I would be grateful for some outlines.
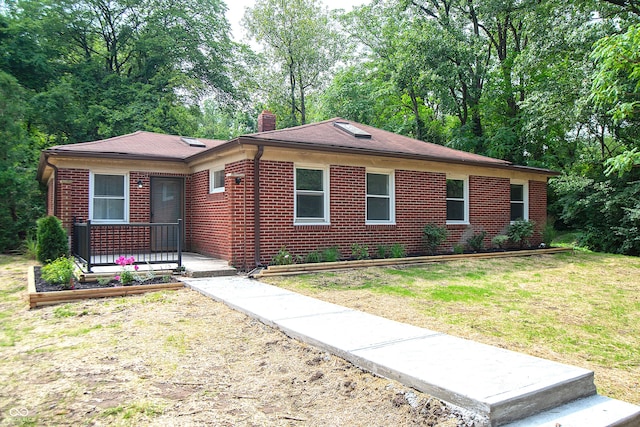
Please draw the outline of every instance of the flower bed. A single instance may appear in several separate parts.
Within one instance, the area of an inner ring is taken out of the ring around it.
[[[392,265],[423,264],[434,262],[439,262],[463,259],[468,258],[489,258],[512,257],[538,255],[555,253],[569,251],[573,250],[570,248],[542,248],[538,249],[513,250],[509,251],[497,251],[462,254],[432,255],[398,258],[371,259],[313,263],[279,265],[271,265],[251,276],[257,278],[278,275],[289,275],[302,274],[310,272],[327,270]]]
[[[75,281],[72,289],[64,289],[59,285],[52,285],[41,279],[40,274],[40,267],[36,266],[30,268],[28,272],[28,299],[30,308],[79,300],[89,298],[99,298],[130,295],[163,290],[171,290],[183,288],[184,284],[173,277],[159,277],[142,282],[133,280],[125,286],[118,280],[114,279],[107,282],[89,281]]]

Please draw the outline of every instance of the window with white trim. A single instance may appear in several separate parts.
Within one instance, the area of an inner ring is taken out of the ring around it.
[[[92,221],[101,222],[128,222],[128,174],[103,174],[91,173],[90,178],[90,217]]]
[[[392,224],[395,222],[394,177],[393,172],[386,171],[368,171],[366,174],[366,224]]]
[[[294,218],[295,224],[329,224],[329,170],[325,167],[317,167],[295,166],[295,184]]]
[[[212,193],[224,192],[225,188],[225,173],[224,168],[220,169],[211,169],[209,172],[209,192]]]
[[[467,224],[469,220],[468,207],[468,178],[452,178],[454,177],[446,179],[446,220],[447,224]]]
[[[510,221],[513,222],[519,220],[528,220],[528,183],[523,181],[512,181],[510,185]]]

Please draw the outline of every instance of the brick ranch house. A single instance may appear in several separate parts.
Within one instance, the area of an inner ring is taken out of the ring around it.
[[[303,256],[315,250],[337,246],[343,255],[350,255],[352,243],[367,245],[373,253],[378,245],[402,243],[409,254],[421,252],[422,229],[428,222],[447,227],[448,237],[441,251],[452,251],[452,246],[483,230],[487,232],[486,247],[494,236],[503,233],[514,218],[535,220],[536,231],[531,243],[539,244],[546,219],[547,178],[556,174],[552,171],[515,165],[509,162],[451,149],[338,118],[282,130],[275,130],[275,115],[263,111],[258,120],[258,133],[238,137],[229,141],[197,139],[146,132],[140,132],[98,141],[50,147],[41,153],[38,177],[48,188],[48,214],[58,216],[71,234],[74,219],[91,220],[92,224],[123,224],[183,221],[182,241],[184,249],[228,260],[231,265],[246,269],[268,264],[284,245],[291,254]],[[125,240],[150,240],[148,231],[143,237],[121,237]],[[99,238],[92,236],[91,245],[100,249]]]

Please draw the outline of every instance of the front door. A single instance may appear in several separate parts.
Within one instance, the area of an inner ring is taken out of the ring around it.
[[[183,203],[183,196],[184,182],[183,178],[167,177],[151,177],[151,223],[177,223],[179,219],[184,218]],[[153,251],[166,251],[177,250],[177,242],[178,234],[174,227],[157,226],[152,228],[151,243]]]

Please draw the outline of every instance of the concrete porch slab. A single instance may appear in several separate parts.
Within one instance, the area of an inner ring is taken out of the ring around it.
[[[191,277],[205,277],[232,276],[237,274],[237,270],[229,265],[227,261],[189,252],[182,252],[182,264],[185,269],[185,275]],[[146,259],[144,254],[137,259],[138,263],[139,271],[145,271],[152,270],[158,272],[171,272],[177,268],[179,264],[170,262],[147,264],[145,263]],[[86,277],[95,276],[100,276],[114,274],[122,270],[122,267],[113,263],[113,265],[97,266],[92,266],[92,273],[86,273]],[[95,256],[94,262],[106,262],[98,256]]]

